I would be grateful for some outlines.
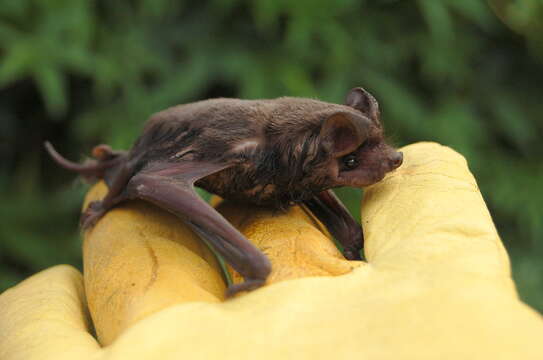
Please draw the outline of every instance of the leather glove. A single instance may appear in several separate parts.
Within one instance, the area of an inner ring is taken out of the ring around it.
[[[404,147],[404,165],[381,182],[366,189],[362,211],[367,262],[344,260],[317,220],[298,207],[285,214],[225,203],[219,204],[219,210],[271,259],[273,270],[266,287],[224,301],[225,283],[218,263],[208,249],[175,217],[148,204],[137,201],[123,204],[109,212],[84,236],[84,277],[71,266],[57,266],[37,274],[0,295],[0,359],[176,359],[184,357],[191,359],[344,359],[543,359],[543,321],[540,315],[519,300],[511,277],[509,260],[474,179],[463,157],[448,148],[432,143],[420,143]],[[90,191],[86,203],[104,196],[105,186],[99,184]],[[239,275],[232,273],[233,281],[241,281]]]

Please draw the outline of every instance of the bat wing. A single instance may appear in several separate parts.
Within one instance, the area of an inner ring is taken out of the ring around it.
[[[229,165],[186,161],[173,163],[155,163],[141,170],[130,179],[125,190],[126,199],[142,199],[152,203],[174,214],[183,220],[198,234],[204,239],[237,271],[246,279],[244,283],[234,285],[229,287],[227,295],[231,296],[240,291],[253,289],[263,285],[271,270],[271,266],[269,260],[218,212],[198,196],[194,188],[194,182],[206,176],[229,167]]]
[[[331,190],[327,190],[317,194],[312,198],[304,202],[308,209],[323,223],[338,242],[343,246],[345,257],[350,260],[361,260],[360,251],[363,247],[363,235],[361,227],[353,218],[345,207]]]

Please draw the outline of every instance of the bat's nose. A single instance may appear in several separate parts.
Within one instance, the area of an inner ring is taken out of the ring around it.
[[[390,163],[391,170],[393,170],[399,167],[403,162],[403,154],[402,152],[398,152],[396,151],[390,156],[389,161],[389,165]]]

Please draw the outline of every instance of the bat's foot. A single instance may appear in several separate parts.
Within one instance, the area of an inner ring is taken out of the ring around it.
[[[256,289],[264,285],[265,284],[265,280],[261,279],[248,279],[241,283],[232,285],[227,288],[226,293],[226,298],[230,298],[234,296],[238,293],[244,291],[248,291]]]
[[[83,230],[85,230],[95,225],[100,218],[104,215],[107,210],[103,207],[101,201],[94,201],[89,204],[87,208],[82,215],[80,221],[80,225]]]

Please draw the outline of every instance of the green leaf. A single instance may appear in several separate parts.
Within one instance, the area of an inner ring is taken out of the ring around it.
[[[454,36],[452,20],[443,0],[419,0],[417,1],[425,20],[429,28],[435,43],[439,43],[451,45]]]
[[[32,68],[34,55],[29,43],[25,41],[21,41],[11,47],[10,47],[6,54],[0,62],[0,86],[5,86],[11,83],[24,78],[28,75]]]
[[[447,4],[450,8],[456,10],[460,14],[465,17],[471,22],[480,26],[485,29],[489,30],[491,25],[492,25],[496,22],[484,1],[462,0],[447,0]]]
[[[50,66],[44,66],[34,70],[34,78],[44,100],[47,109],[54,118],[64,114],[67,108],[67,102],[65,85],[63,75],[58,68]]]

